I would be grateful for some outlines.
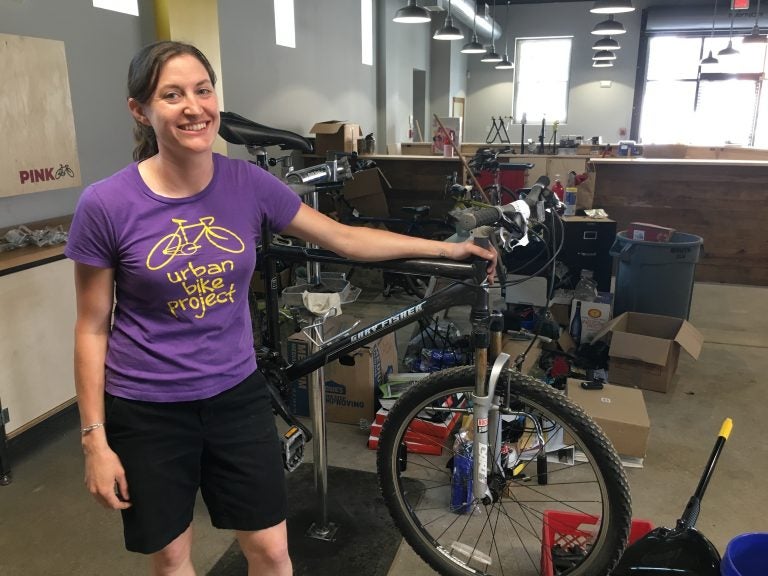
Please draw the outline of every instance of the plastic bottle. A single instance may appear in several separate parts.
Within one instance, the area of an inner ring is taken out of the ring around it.
[[[581,335],[582,330],[581,313],[581,302],[580,300],[576,302],[576,306],[573,317],[570,324],[569,331],[570,335],[577,347],[580,345]]]
[[[581,271],[580,278],[574,290],[574,300],[591,301],[595,301],[597,297],[597,284],[593,277],[593,270],[583,269]]]
[[[575,181],[575,172],[571,171],[568,176],[567,184],[565,189],[564,198],[565,208],[564,215],[568,216],[572,216],[576,214],[576,207],[578,190]]]
[[[554,183],[551,188],[552,192],[562,201],[564,198],[564,188],[561,182],[559,173],[555,177]]]

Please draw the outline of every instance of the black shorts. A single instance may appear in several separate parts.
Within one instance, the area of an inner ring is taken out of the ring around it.
[[[135,401],[106,395],[106,427],[109,444],[119,457],[125,469],[132,508],[122,511],[126,549],[148,554],[159,551],[186,530],[191,522],[197,492],[199,488],[216,528],[251,531],[275,526],[285,519],[287,510],[285,482],[280,444],[268,391],[262,375],[257,371],[237,386],[209,399],[188,402],[166,403]]]

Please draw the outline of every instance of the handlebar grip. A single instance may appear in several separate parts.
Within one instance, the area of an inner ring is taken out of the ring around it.
[[[475,210],[462,212],[457,215],[456,222],[458,227],[465,231],[469,231],[481,226],[495,224],[502,217],[502,213],[500,209],[496,207],[488,207]]]

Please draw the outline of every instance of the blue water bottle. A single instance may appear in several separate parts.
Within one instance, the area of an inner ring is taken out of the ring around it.
[[[460,514],[468,513],[471,509],[470,503],[472,500],[473,469],[471,451],[471,444],[469,444],[469,454],[457,453],[453,459],[453,471],[451,481],[451,511]]]

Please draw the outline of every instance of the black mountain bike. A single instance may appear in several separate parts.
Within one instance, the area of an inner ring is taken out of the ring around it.
[[[620,461],[609,440],[586,414],[559,391],[511,368],[510,356],[501,351],[502,320],[490,310],[485,261],[454,262],[446,260],[418,259],[377,262],[353,262],[355,266],[446,278],[448,285],[418,302],[362,328],[353,327],[327,341],[317,351],[289,365],[281,354],[277,282],[269,282],[266,295],[267,330],[263,346],[257,352],[259,366],[270,384],[275,412],[310,438],[312,432],[290,413],[285,402],[290,383],[382,336],[451,307],[469,306],[474,365],[451,368],[432,374],[412,385],[394,404],[382,428],[376,461],[382,495],[396,524],[412,548],[440,574],[458,576],[473,574],[550,574],[553,554],[568,565],[560,573],[575,576],[605,576],[617,562],[626,544],[631,522],[629,487]],[[503,231],[501,246],[510,250],[526,233],[526,221],[513,206],[479,209],[460,216],[457,224],[475,229],[475,240],[486,246],[490,236]],[[272,244],[270,231],[264,228],[260,256],[265,278],[274,278],[275,262],[351,263],[330,251]]]

